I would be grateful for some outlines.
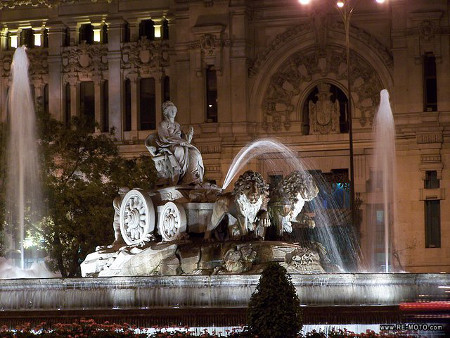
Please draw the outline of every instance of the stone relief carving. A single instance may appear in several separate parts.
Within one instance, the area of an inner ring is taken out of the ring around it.
[[[196,56],[196,70],[197,76],[201,76],[204,63],[205,64],[214,66],[219,76],[221,75],[222,67],[222,53],[223,47],[227,47],[231,45],[230,40],[225,38],[221,32],[216,32],[212,33],[204,33],[200,35],[198,40],[189,43],[189,49],[199,50]]]
[[[249,66],[249,76],[253,76],[257,74],[262,66],[267,60],[273,52],[279,50],[279,48],[294,38],[310,33],[314,26],[309,23],[304,23],[288,29],[284,32],[276,36],[266,49],[259,53],[254,60],[251,60]],[[387,67],[392,68],[393,66],[393,58],[388,48],[371,35],[362,29],[352,26],[350,29],[350,39],[357,39],[363,42],[371,49],[379,55]],[[327,19],[326,23],[330,31],[337,31],[345,34],[344,24],[340,22],[329,22]],[[323,31],[316,28],[315,32],[316,42],[320,44],[326,44],[328,40]]]
[[[78,0],[1,0],[0,3],[0,9],[5,8],[14,8],[17,6],[30,6],[34,7],[39,6],[45,6],[51,8],[55,7],[62,3],[63,4],[70,4],[75,2]],[[96,2],[99,0],[91,0],[91,2]],[[113,0],[105,0],[109,3]]]
[[[288,130],[291,124],[291,116],[295,106],[299,106],[300,90],[305,87],[314,77],[331,78],[346,84],[346,57],[344,48],[334,47],[327,49],[326,54],[322,55],[318,50],[311,49],[294,53],[283,63],[272,77],[264,98],[262,106],[263,114],[263,122],[262,127],[266,130],[278,131],[283,129]],[[379,92],[382,88],[382,84],[377,73],[370,64],[356,53],[351,51],[351,61],[350,69],[352,88],[352,101],[354,108],[354,117],[358,118],[362,126],[371,125],[376,107],[379,101]]]
[[[340,111],[339,102],[337,99],[333,103],[331,99],[332,94],[330,91],[330,85],[326,83],[322,82],[317,85],[318,90],[318,94],[316,94],[317,102],[309,101],[309,112],[310,134],[320,134],[339,133],[339,123]]]
[[[34,77],[48,74],[48,51],[45,49],[35,48],[37,49],[27,49],[27,54],[29,61],[29,71],[30,77]],[[0,61],[2,65],[1,72],[1,77],[9,77],[11,68],[12,58],[14,51],[3,51],[1,57],[2,57]]]
[[[66,82],[68,82],[70,78],[76,78],[80,81],[88,79],[92,79],[92,77],[102,75],[102,72],[108,70],[108,62],[107,58],[108,50],[107,45],[102,44],[96,45],[89,45],[84,42],[77,46],[64,47],[61,53],[64,77]]]
[[[122,62],[121,67],[129,73],[137,72],[142,76],[148,75],[153,71],[161,71],[161,69],[169,65],[169,45],[167,41],[150,41],[144,37],[136,42],[130,42],[123,44],[122,53]]]

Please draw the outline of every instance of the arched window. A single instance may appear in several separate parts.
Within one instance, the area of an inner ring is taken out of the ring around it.
[[[302,120],[302,131],[303,135],[314,134],[341,133],[348,133],[348,120],[347,116],[348,106],[348,100],[344,92],[334,85],[326,82],[321,82],[312,89],[306,99],[303,107]]]

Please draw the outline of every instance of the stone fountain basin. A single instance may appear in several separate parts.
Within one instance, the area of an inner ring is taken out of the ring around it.
[[[20,279],[0,281],[0,311],[35,310],[79,310],[124,309],[175,308],[245,308],[259,280],[259,275],[240,275],[140,277],[123,277],[48,279]],[[431,301],[441,300],[450,301],[450,294],[445,292],[450,284],[450,274],[370,273],[331,273],[326,274],[291,274],[292,280],[302,304],[309,306],[377,306],[382,305],[389,306],[398,305],[404,302]]]

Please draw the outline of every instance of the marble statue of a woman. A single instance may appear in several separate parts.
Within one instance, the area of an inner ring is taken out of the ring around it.
[[[204,168],[201,153],[191,142],[194,130],[191,126],[187,134],[183,134],[181,130],[180,124],[175,121],[177,110],[176,106],[171,101],[167,101],[162,104],[162,111],[164,118],[158,126],[157,135],[150,135],[146,141],[146,145],[150,152],[154,156],[161,155],[165,156],[165,163],[164,171],[161,176],[170,178],[173,184],[197,184],[203,182]],[[162,169],[157,167],[159,174]]]

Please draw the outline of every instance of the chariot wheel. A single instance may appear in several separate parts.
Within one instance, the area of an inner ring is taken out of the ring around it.
[[[162,237],[163,241],[173,241],[181,238],[182,234],[186,232],[186,225],[187,225],[185,209],[181,204],[172,202],[168,202],[161,206],[158,207],[158,232]]]
[[[132,245],[137,244],[144,240],[149,233],[153,232],[155,225],[155,212],[153,204],[149,196],[139,189],[133,189],[126,194],[121,204],[120,211],[120,230],[123,238],[127,245]]]

